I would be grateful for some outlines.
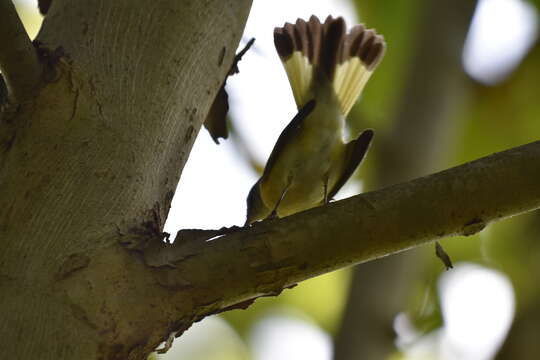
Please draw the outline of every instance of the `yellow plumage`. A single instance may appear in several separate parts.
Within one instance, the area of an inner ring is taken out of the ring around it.
[[[333,87],[339,103],[342,115],[347,116],[355,102],[358,98],[372,73],[361,61],[359,58],[354,57],[337,66],[333,82]],[[295,51],[289,59],[283,62],[291,87],[298,110],[309,101],[313,96],[312,86],[313,74],[313,65],[310,64],[308,59],[301,52]]]

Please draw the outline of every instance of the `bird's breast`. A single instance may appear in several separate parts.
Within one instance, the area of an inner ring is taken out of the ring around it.
[[[339,112],[339,108],[333,104],[327,104],[323,102],[317,104],[313,112],[303,121],[301,129],[289,142],[275,162],[272,169],[261,182],[261,197],[267,207],[273,209],[285,191],[284,195],[277,210],[277,214],[281,217],[319,205],[324,198],[325,182],[328,177],[332,163],[343,156],[344,148],[342,136],[344,121]]]

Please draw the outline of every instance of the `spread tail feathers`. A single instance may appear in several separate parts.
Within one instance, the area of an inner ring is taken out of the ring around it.
[[[335,92],[339,101],[342,114],[347,115],[360,94],[370,76],[383,57],[386,45],[382,36],[377,34],[374,30],[367,29],[362,25],[355,26],[347,34],[345,22],[342,17],[334,18],[330,16],[322,24],[316,16],[311,16],[308,22],[298,18],[295,24],[286,23],[283,27],[274,29],[274,42],[278,53],[287,73],[293,92],[297,107],[301,108],[305,103],[313,98],[313,80],[321,74],[332,83]]]

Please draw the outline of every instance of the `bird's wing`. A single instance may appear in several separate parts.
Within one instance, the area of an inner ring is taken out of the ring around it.
[[[306,102],[314,98],[314,84],[323,81],[331,82],[339,102],[342,114],[347,115],[374,70],[384,55],[385,47],[384,38],[373,30],[366,30],[363,25],[358,25],[352,28],[350,32],[346,34],[346,26],[342,17],[334,18],[330,16],[322,24],[317,17],[313,16],[307,22],[299,18],[295,24],[286,23],[283,27],[275,28],[274,33],[275,46],[288,76],[296,103],[299,109],[303,107]]]
[[[328,199],[332,199],[336,194],[352,175],[363,159],[368,150],[375,132],[369,128],[360,134],[358,138],[346,144],[345,157],[341,171],[341,173],[336,182],[330,189],[327,196]]]
[[[264,170],[263,177],[269,174],[277,158],[279,158],[285,147],[291,140],[296,137],[299,131],[301,131],[303,120],[312,112],[316,105],[315,100],[310,100],[302,107],[291,121],[285,128],[280,135],[277,140],[267,162]]]

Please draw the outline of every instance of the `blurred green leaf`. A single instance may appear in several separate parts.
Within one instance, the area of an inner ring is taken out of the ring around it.
[[[528,2],[534,5],[534,7],[535,5],[537,9],[540,9],[540,0],[525,0]]]
[[[313,320],[321,327],[330,332],[334,332],[337,328],[339,319],[345,302],[350,272],[346,269],[326,274],[303,282],[292,289],[284,291],[279,297],[263,298],[257,299],[255,303],[249,307],[249,311],[243,310],[236,310],[227,312],[222,315],[228,321],[245,337],[248,333],[253,323],[270,313],[273,309],[285,306],[295,308]]]
[[[369,28],[374,28],[385,37],[387,45],[386,55],[370,80],[360,100],[353,109],[352,118],[361,115],[363,123],[361,128],[370,127],[379,127],[389,120],[403,84],[403,80],[409,59],[412,54],[414,40],[416,36],[416,28],[411,24],[416,24],[423,0],[392,0],[370,1],[357,0],[354,2],[357,7],[361,22]]]
[[[474,84],[471,90],[469,102],[469,112],[463,114],[464,127],[461,134],[457,135],[458,141],[455,147],[457,159],[459,163],[465,162],[495,152],[534,141],[540,139],[540,105],[538,98],[540,83],[532,79],[540,79],[540,45],[537,43],[512,75],[503,83],[497,86],[489,87],[479,84]]]

